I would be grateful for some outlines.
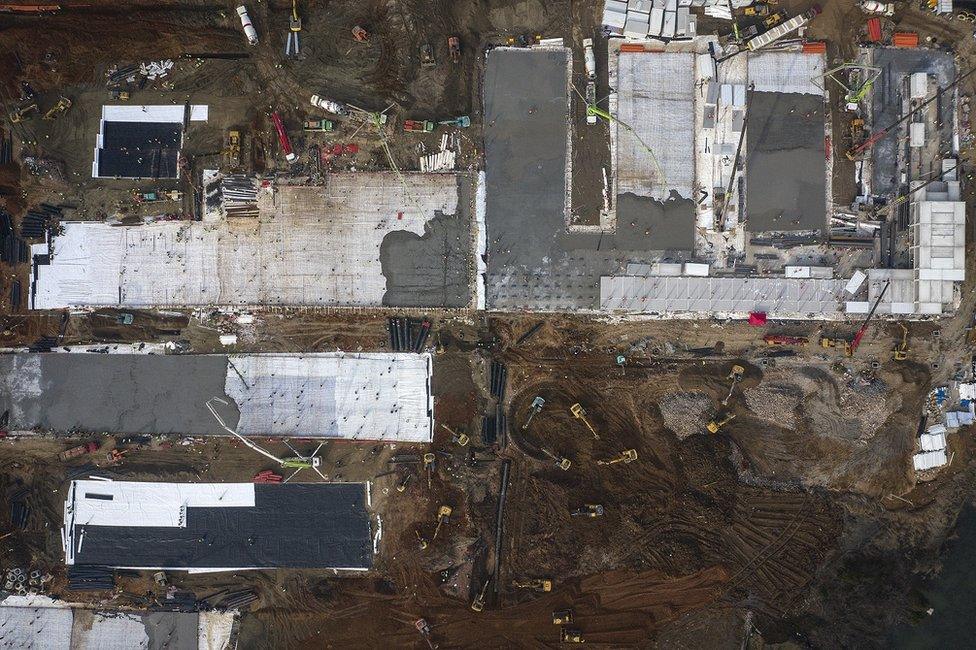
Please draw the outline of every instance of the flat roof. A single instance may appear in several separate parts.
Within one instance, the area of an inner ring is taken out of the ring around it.
[[[63,353],[0,354],[0,412],[10,409],[10,428],[19,430],[88,431],[138,434],[226,435],[205,405],[209,399],[216,396],[228,402],[217,409],[227,425],[243,435],[262,435],[412,442],[430,442],[433,428],[432,361],[430,354],[394,353],[343,353],[224,355],[182,355]]]
[[[65,222],[51,243],[49,263],[37,265],[31,284],[31,307],[37,310],[95,306],[166,307],[267,305],[363,307],[466,307],[471,304],[473,243],[470,210],[475,191],[470,177],[451,174],[405,174],[403,183],[393,173],[351,173],[328,175],[324,186],[281,186],[259,200],[260,217],[222,219],[218,222],[166,221],[134,226],[118,226],[101,222]],[[44,256],[49,252],[48,244],[35,244],[31,253]]]
[[[365,483],[193,484],[116,481],[80,480],[71,483],[64,511],[65,564],[109,566],[119,568],[209,571],[275,568],[330,568],[364,570],[372,566],[373,546],[370,520],[366,508],[368,487]]]

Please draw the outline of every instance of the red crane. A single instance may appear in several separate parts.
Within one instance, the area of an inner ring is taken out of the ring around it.
[[[297,160],[297,156],[293,151],[290,141],[286,132],[282,121],[278,112],[274,111],[271,116],[277,133],[280,146],[287,162],[291,163]]]
[[[886,282],[862,325],[855,335],[850,345],[847,356],[853,356],[861,341],[881,301],[890,285],[891,281],[889,278]]]

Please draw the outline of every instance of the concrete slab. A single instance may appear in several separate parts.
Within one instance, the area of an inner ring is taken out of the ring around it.
[[[566,216],[569,94],[568,51],[497,48],[489,54],[485,81],[486,205],[487,256],[486,303],[488,310],[599,310],[600,276],[623,272],[628,262],[647,262],[650,252],[693,247],[694,207],[690,200],[674,199],[665,202],[644,197],[624,197],[618,211],[616,231],[570,232]],[[687,225],[673,230],[672,224]]]
[[[824,131],[824,105],[822,96],[810,94],[753,92],[749,109],[747,136],[747,230],[751,233],[775,231],[818,231],[822,236],[826,229],[826,161]]]
[[[228,435],[205,406],[215,396],[226,401],[216,409],[229,427],[244,435],[264,435],[426,442],[432,438],[431,360],[428,354],[389,353],[278,355],[181,355],[50,353],[0,355],[0,413],[9,409],[11,430],[81,431],[140,434]]]
[[[953,54],[931,49],[876,48],[871,51],[874,65],[880,67],[882,72],[874,84],[871,96],[873,129],[877,130],[887,126],[904,115],[904,110],[910,90],[909,78],[912,73],[925,72],[933,76],[936,87],[947,87],[956,76]],[[907,136],[907,125],[901,125],[905,128],[895,129],[873,145],[870,157],[872,165],[872,193],[882,196],[896,192],[900,185],[899,172],[899,145]],[[940,105],[940,117],[944,128],[938,136],[944,144],[950,144],[953,124],[953,103],[948,96]]]
[[[32,305],[36,309],[109,305],[130,307],[236,305],[467,307],[473,299],[471,200],[459,201],[459,193],[473,194],[471,177],[446,174],[405,174],[406,189],[392,172],[329,175],[325,186],[282,186],[272,195],[259,197],[260,217],[232,218],[215,223],[193,222],[163,222],[146,225],[119,227],[104,223],[69,222],[53,241],[51,263],[37,267]],[[36,253],[47,253],[47,245],[37,245]]]

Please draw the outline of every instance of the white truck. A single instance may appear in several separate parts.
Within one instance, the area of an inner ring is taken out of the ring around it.
[[[593,46],[593,39],[588,38],[583,39],[584,59],[585,68],[587,79],[591,81],[595,80],[597,75],[595,58]]]
[[[246,6],[240,4],[236,9],[241,21],[244,32],[248,42],[252,46],[258,45],[258,35],[256,30],[250,20]]]
[[[314,106],[323,110],[329,113],[341,116],[345,116],[349,115],[349,108],[343,103],[325,98],[318,95],[312,95],[309,102]]]

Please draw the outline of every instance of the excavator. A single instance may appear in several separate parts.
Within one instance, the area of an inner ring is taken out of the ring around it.
[[[438,533],[442,525],[450,523],[450,517],[454,510],[449,506],[445,505],[441,505],[438,510],[437,517],[437,523],[432,538],[436,539]]]
[[[31,112],[39,110],[37,104],[33,102],[15,108],[8,116],[11,123],[17,123],[21,122],[28,117]]]
[[[902,336],[900,342],[893,352],[893,359],[896,361],[903,361],[907,360],[909,351],[908,346],[908,327],[903,323],[899,322],[898,324],[902,331]]]
[[[492,577],[490,577],[486,580],[482,589],[472,602],[470,608],[477,613],[483,611],[485,604],[485,596]]]
[[[721,402],[723,406],[727,406],[737,384],[742,380],[745,370],[743,366],[737,364],[732,366],[730,373],[727,378],[732,380],[729,392],[725,399]]]
[[[580,403],[575,403],[569,408],[574,418],[581,420],[593,435],[596,440],[600,438],[596,431],[586,417],[587,413]]]
[[[42,119],[47,120],[53,120],[58,118],[67,112],[67,111],[72,105],[71,100],[66,97],[61,96],[56,104],[49,110],[45,114]]]
[[[710,433],[715,434],[724,426],[736,418],[734,413],[729,412],[722,415],[717,416],[706,424],[706,428]]]
[[[529,589],[536,591],[547,593],[552,591],[553,584],[551,579],[546,579],[542,579],[516,580],[511,584],[516,588]]]
[[[605,512],[604,507],[600,504],[585,504],[577,510],[570,512],[571,516],[578,517],[597,518],[595,517],[603,516]]]
[[[621,452],[617,457],[607,460],[598,460],[596,465],[610,465],[620,463],[628,464],[638,459],[638,454],[636,449],[628,449]]]

